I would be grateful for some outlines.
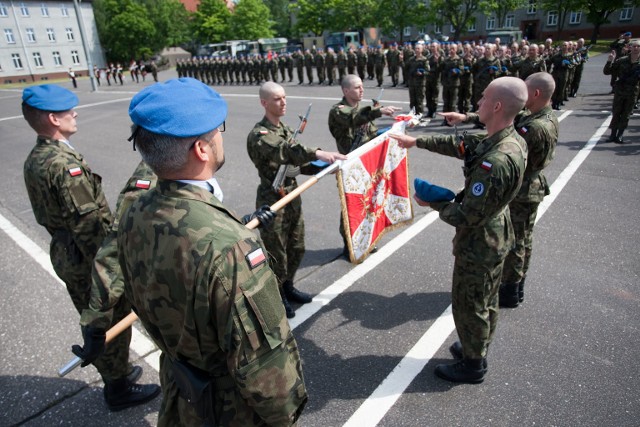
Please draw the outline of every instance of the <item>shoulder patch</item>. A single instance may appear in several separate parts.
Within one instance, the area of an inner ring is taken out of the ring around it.
[[[151,181],[147,180],[137,180],[135,186],[136,188],[145,189],[149,189]]]
[[[492,164],[492,163],[485,161],[484,160],[480,166],[483,169],[487,171],[491,171],[493,165]]]
[[[266,130],[261,130],[258,132],[262,135],[267,135],[269,132]]]
[[[475,196],[481,196],[484,192],[484,184],[480,182],[477,182],[472,185],[472,194]]]
[[[250,266],[252,270],[253,269],[262,264],[267,260],[262,248],[257,248],[245,256],[246,259]]]
[[[73,167],[75,168],[70,168],[68,171],[71,176],[73,177],[78,176],[82,174],[82,169],[79,167]]]
[[[528,128],[523,126],[519,129],[519,133],[522,135],[526,135],[528,131]]]

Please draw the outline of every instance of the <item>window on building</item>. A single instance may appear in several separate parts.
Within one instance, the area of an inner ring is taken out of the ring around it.
[[[527,10],[527,14],[531,15],[537,13],[537,0],[529,0],[528,3]]]
[[[53,28],[48,28],[46,29],[48,40],[51,42],[55,42],[56,40],[55,33]]]
[[[628,2],[625,2],[624,6],[621,10],[619,18],[620,21],[626,21],[631,20],[633,16],[633,12],[634,8],[630,1],[626,1]]]
[[[73,50],[71,51],[72,61],[74,65],[80,65],[80,58],[77,50]]]
[[[67,17],[69,16],[69,12],[66,4],[61,4],[61,13],[63,17]]]
[[[76,40],[74,38],[73,29],[71,28],[65,28],[65,30],[66,36],[68,41],[72,41]]]
[[[33,28],[26,28],[26,37],[28,42],[32,43],[36,42],[35,32]]]
[[[571,11],[570,14],[569,20],[569,24],[573,24],[576,25],[581,23],[582,15],[582,11]]]
[[[496,19],[494,16],[491,16],[487,18],[486,23],[486,30],[493,30],[495,29]]]
[[[403,36],[407,37],[410,36],[411,36],[411,27],[409,26],[405,26],[403,30]]]
[[[558,12],[556,11],[549,11],[547,17],[547,26],[557,26],[558,20]]]
[[[514,27],[515,15],[513,14],[507,14],[505,18],[505,24],[504,26],[508,28]]]
[[[15,44],[16,43],[14,34],[12,29],[4,29],[5,36],[7,43],[11,44]]]
[[[8,11],[6,6],[5,3],[0,3],[0,17],[8,17]]]
[[[34,52],[33,55],[34,63],[36,67],[43,67],[43,62],[41,56],[39,52]]]
[[[11,55],[14,67],[14,68],[18,69],[22,69],[23,67],[21,59],[19,53],[14,53]]]
[[[475,32],[476,30],[476,24],[474,20],[473,22],[469,23],[467,29],[468,32]]]
[[[434,34],[440,34],[442,33],[442,29],[440,24],[434,24]]]
[[[62,62],[60,54],[61,53],[57,51],[53,51],[55,52],[52,52],[55,66],[62,66]]]
[[[25,17],[28,17],[29,15],[29,10],[25,3],[26,2],[21,2],[19,5],[21,15]]]
[[[41,3],[40,9],[41,11],[41,15],[44,17],[49,17],[49,13],[48,6],[46,3]]]

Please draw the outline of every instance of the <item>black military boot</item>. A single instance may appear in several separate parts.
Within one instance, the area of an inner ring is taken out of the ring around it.
[[[616,134],[616,137],[614,141],[616,143],[621,144],[623,143],[623,139],[622,137],[624,130],[625,129],[619,129]]]
[[[290,301],[302,304],[310,303],[312,300],[312,296],[306,293],[300,291],[295,288],[291,280],[287,280],[282,285],[286,298]]]
[[[611,131],[611,133],[608,139],[607,138],[607,142],[615,142],[617,137],[617,129],[612,128]]]
[[[524,290],[525,278],[523,278],[520,282],[518,291],[519,303],[522,303],[524,300]]]
[[[114,381],[106,383],[103,391],[104,397],[108,407],[111,411],[119,411],[131,407],[146,403],[153,399],[159,394],[161,390],[159,386],[155,384],[140,385],[132,383],[125,377]]]
[[[138,379],[142,376],[143,370],[141,366],[135,365],[136,366],[132,366],[132,368],[126,378],[131,383],[136,383]]]
[[[284,291],[280,288],[280,292],[283,305],[285,310],[286,316],[287,318],[291,318],[295,317],[295,312],[294,310],[289,303]]]
[[[519,283],[501,283],[499,290],[499,306],[509,308],[516,308],[519,303]]]
[[[463,383],[470,383],[474,384],[483,382],[486,371],[483,367],[483,359],[463,359],[451,364],[441,364],[436,366],[435,371],[436,376],[448,381]]]
[[[461,360],[464,358],[463,353],[463,349],[462,345],[460,341],[455,341],[449,348],[449,350],[452,356],[457,360]],[[486,374],[486,372],[488,367],[487,360],[486,358],[482,358],[482,366]]]

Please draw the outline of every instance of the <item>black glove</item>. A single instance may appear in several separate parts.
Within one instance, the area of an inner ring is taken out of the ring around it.
[[[263,228],[268,228],[272,225],[274,220],[276,216],[276,212],[270,210],[269,205],[264,205],[251,214],[248,214],[242,217],[242,223],[246,225],[248,223],[253,219],[257,218]]]
[[[84,341],[84,348],[77,345],[72,345],[72,353],[84,360],[80,367],[84,367],[90,364],[104,353],[106,334],[104,329],[91,327],[92,326],[82,326],[82,333]]]

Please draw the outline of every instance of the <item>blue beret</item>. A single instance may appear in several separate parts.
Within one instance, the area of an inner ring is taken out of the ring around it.
[[[46,84],[42,85],[28,87],[23,90],[22,101],[28,105],[34,108],[45,111],[66,111],[71,109],[78,105],[78,98],[76,94],[63,87],[53,84]]]
[[[129,107],[129,115],[133,123],[153,133],[178,137],[200,136],[218,127],[225,121],[227,114],[227,103],[218,93],[206,85],[193,78],[181,78],[179,79],[172,79],[162,83],[156,83],[144,89],[134,96]]]
[[[418,198],[426,202],[434,202],[449,201],[455,198],[455,194],[451,190],[432,184],[425,180],[418,178],[414,178],[414,187],[416,191]]]
[[[628,37],[632,36],[632,33],[630,32],[626,32],[622,35],[624,36],[628,36]]]

